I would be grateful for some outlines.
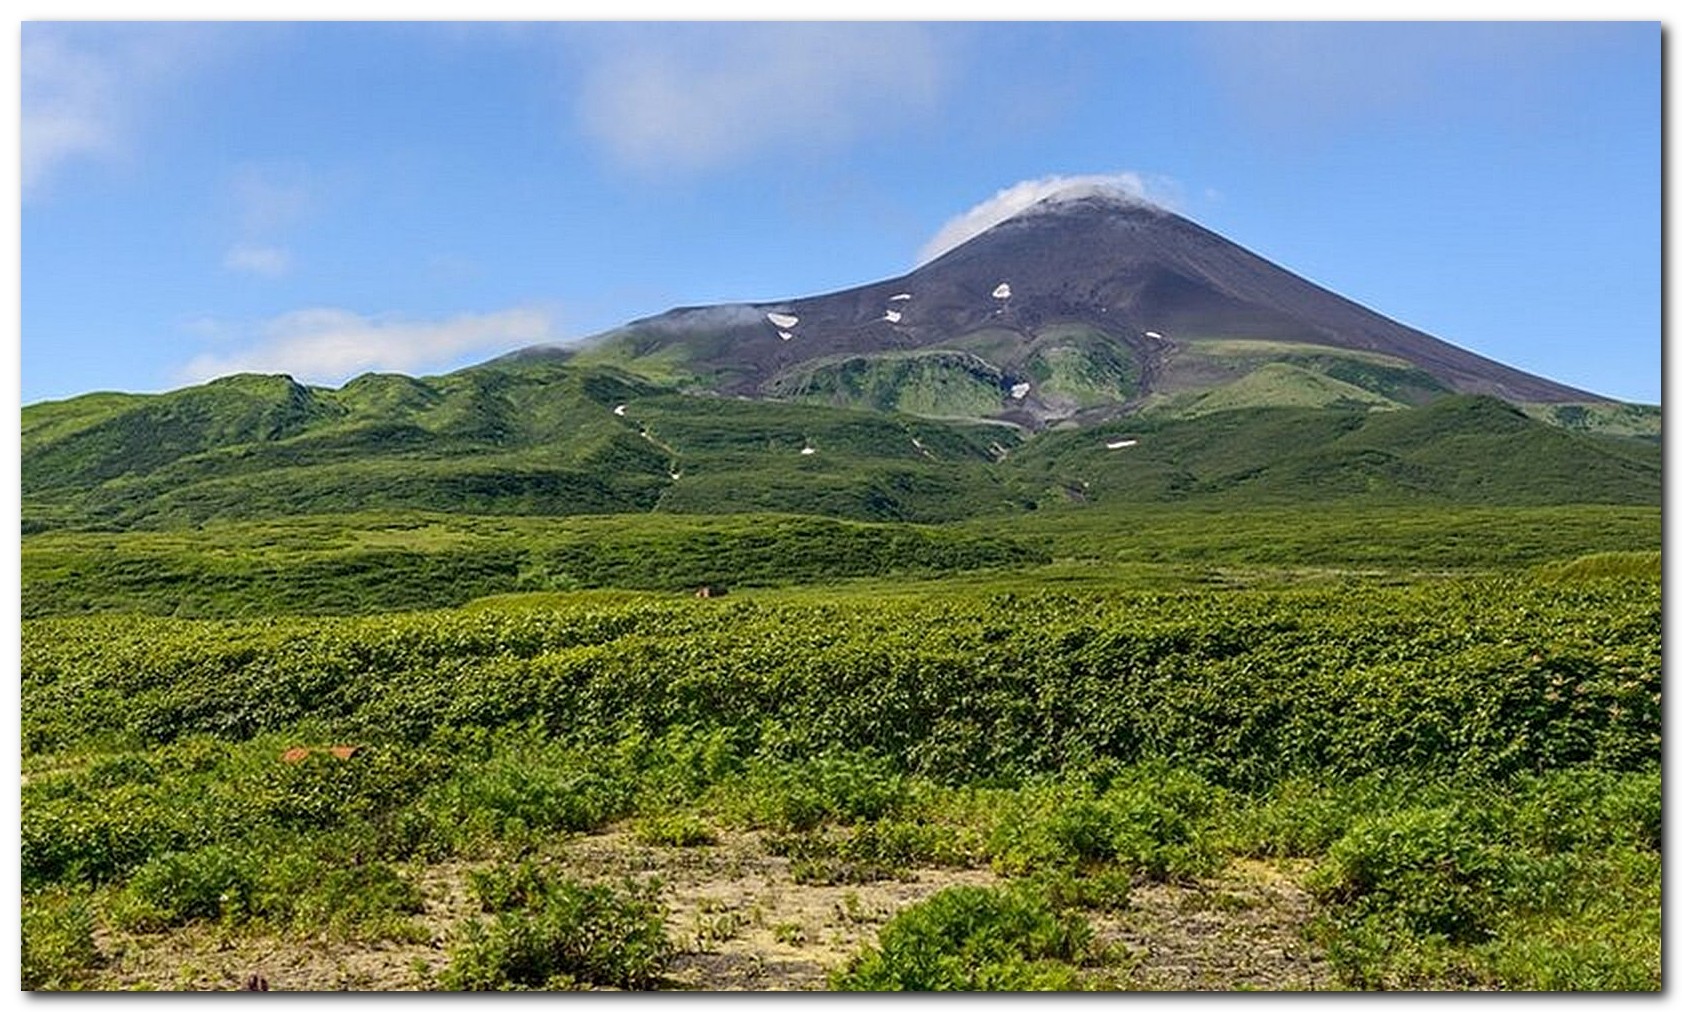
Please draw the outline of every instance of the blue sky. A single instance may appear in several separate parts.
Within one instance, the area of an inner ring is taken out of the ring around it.
[[[1657,24],[442,24],[33,24],[23,25],[21,59],[22,403],[105,389],[161,391],[231,371],[281,371],[331,386],[370,369],[436,374],[530,343],[578,338],[675,306],[815,294],[905,272],[947,224],[1021,182],[1109,174],[1266,257],[1385,314],[1490,357],[1610,396],[1656,404],[1660,394],[1661,33]]]

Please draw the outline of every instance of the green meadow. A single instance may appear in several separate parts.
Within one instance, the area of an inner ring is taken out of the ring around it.
[[[38,989],[281,987],[472,989],[795,987],[855,989],[1446,988],[1643,990],[1661,988],[1660,512],[1639,506],[1187,510],[1161,505],[921,527],[786,516],[490,517],[414,513],[210,522],[198,529],[41,533],[24,538],[22,915],[24,987]],[[1294,955],[1234,965],[1227,954],[1272,939]]]

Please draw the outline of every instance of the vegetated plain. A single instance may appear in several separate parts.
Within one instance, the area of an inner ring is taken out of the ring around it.
[[[1655,506],[1342,505],[1317,507],[1079,506],[925,528],[788,516],[479,517],[414,513],[215,522],[184,530],[46,532],[24,538],[23,715],[23,975],[26,988],[329,988],[788,987],[887,988],[1660,988],[1660,512]],[[693,599],[690,582],[725,583],[724,599]]]

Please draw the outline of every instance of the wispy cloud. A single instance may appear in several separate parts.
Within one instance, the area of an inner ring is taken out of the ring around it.
[[[80,160],[116,158],[131,151],[148,109],[157,109],[156,92],[196,70],[220,52],[221,31],[207,25],[83,24],[32,22],[23,25],[20,59],[20,164],[24,195],[38,194],[63,167]]]
[[[949,58],[932,31],[914,24],[751,24],[590,27],[576,34],[587,62],[577,110],[585,130],[622,163],[646,172],[707,170],[757,156],[784,159],[846,143],[871,130],[890,129],[936,109],[949,79]]]
[[[1171,208],[1178,203],[1178,185],[1164,177],[1146,176],[1136,172],[1118,172],[1103,174],[1071,175],[1053,175],[1018,182],[997,192],[993,196],[947,221],[922,247],[917,256],[918,264],[927,263],[1005,220],[1022,212],[1044,199],[1058,193],[1081,193],[1101,191]]]
[[[246,273],[268,278],[282,277],[289,271],[291,264],[290,254],[283,248],[239,243],[229,249],[223,259],[223,266],[230,271]]]
[[[366,316],[338,308],[312,308],[287,313],[242,331],[242,350],[198,355],[179,371],[182,382],[196,382],[240,372],[283,373],[309,383],[338,384],[367,371],[421,372],[450,366],[469,354],[492,354],[555,339],[551,314],[536,308],[517,308],[489,314],[465,314],[439,320],[410,320],[389,316]],[[228,340],[226,326],[219,340]]]
[[[312,190],[303,168],[292,165],[265,165],[248,164],[238,167],[230,185],[241,229],[249,234],[267,233],[292,227],[304,218],[313,203]]]
[[[20,144],[22,183],[26,192],[35,189],[59,165],[75,157],[108,153],[115,146],[116,95],[111,73],[100,61],[53,36],[25,30],[21,53],[22,93]]]
[[[275,279],[290,273],[293,255],[280,240],[306,219],[316,203],[315,190],[303,168],[295,165],[267,165],[245,164],[237,169],[228,185],[228,195],[235,230],[240,238],[225,251],[222,263],[225,269],[269,279]]]
[[[1472,22],[1398,23],[1276,22],[1272,23],[1219,23],[1200,26],[1198,50],[1249,125],[1300,141],[1305,133],[1318,134],[1348,127],[1367,129],[1406,114],[1440,118],[1466,107],[1533,109],[1560,57],[1609,37],[1618,26],[1575,23]],[[1475,77],[1481,87],[1469,92],[1462,83]]]

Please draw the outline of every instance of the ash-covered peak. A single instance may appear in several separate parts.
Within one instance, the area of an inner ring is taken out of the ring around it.
[[[920,251],[918,263],[927,263],[1006,222],[1029,220],[1048,213],[1097,212],[1113,213],[1149,209],[1161,214],[1166,212],[1144,195],[1151,191],[1143,177],[1132,172],[1102,175],[1054,176],[1022,181],[999,191],[989,198],[948,221]]]
[[[1145,210],[1161,214],[1168,213],[1165,209],[1136,192],[1108,182],[1072,184],[1052,193],[1012,216],[1019,218],[1051,213],[1098,213]]]

